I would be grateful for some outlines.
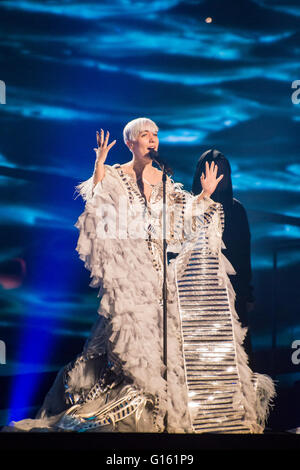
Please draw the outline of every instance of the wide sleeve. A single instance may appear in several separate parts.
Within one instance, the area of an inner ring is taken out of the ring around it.
[[[204,230],[207,230],[206,234],[209,240],[209,245],[212,251],[216,252],[222,240],[222,235],[224,227],[224,215],[222,205],[213,201],[210,197],[199,198],[199,195],[195,196],[191,193],[183,189],[181,183],[174,183],[172,192],[170,198],[170,223],[172,236],[169,251],[174,251],[173,246],[178,246],[196,237],[199,237],[199,233]]]
[[[113,195],[116,191],[116,180],[110,166],[105,165],[105,175],[102,181],[97,183],[93,188],[93,177],[92,177],[76,186],[77,191],[82,197],[85,202],[84,210],[80,215],[74,225],[79,231],[79,236],[75,250],[78,252],[79,257],[84,263],[85,268],[90,271],[92,280],[90,284],[91,287],[102,287],[103,271],[101,260],[101,239],[99,236],[100,231],[104,232],[104,226],[108,223],[107,215],[104,219],[104,208],[112,208],[105,212],[109,214],[114,210],[115,202]]]

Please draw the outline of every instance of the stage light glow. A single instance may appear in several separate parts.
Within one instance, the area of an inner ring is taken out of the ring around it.
[[[64,305],[62,301],[59,307],[50,301],[51,292],[60,292],[62,297],[67,288],[69,266],[62,264],[57,268],[61,253],[52,253],[54,260],[53,264],[49,265],[49,258],[47,252],[40,252],[37,260],[30,263],[35,291],[28,295],[28,290],[24,293],[22,302],[23,314],[20,320],[21,335],[18,345],[18,351],[13,372],[9,419],[14,420],[22,419],[32,411],[30,407],[35,403],[36,394],[39,389],[42,378],[40,371],[43,366],[48,368],[55,347],[58,335],[67,333],[61,324],[61,319],[56,310],[65,311]],[[40,302],[41,291],[49,296],[46,302]],[[33,371],[29,375],[28,370]]]

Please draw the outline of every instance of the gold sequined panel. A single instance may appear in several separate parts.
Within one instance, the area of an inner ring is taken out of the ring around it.
[[[233,334],[233,328],[227,289],[218,275],[219,262],[217,256],[212,255],[208,247],[208,238],[206,234],[207,225],[203,225],[202,235],[193,246],[184,269],[180,269],[180,255],[178,260],[180,276],[177,281],[180,310],[182,325],[182,333],[185,367],[188,390],[189,409],[195,433],[213,432],[218,433],[247,433],[252,432],[245,423],[245,411],[243,405],[239,405],[234,402],[234,397],[241,392]],[[211,212],[205,219],[210,220]]]

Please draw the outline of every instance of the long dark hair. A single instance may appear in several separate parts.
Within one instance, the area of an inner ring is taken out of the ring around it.
[[[223,173],[223,178],[222,178],[213,194],[210,196],[215,202],[219,202],[223,205],[224,209],[226,208],[230,209],[233,203],[233,193],[231,175],[231,169],[229,161],[225,157],[221,152],[215,149],[209,149],[201,155],[198,161],[193,180],[192,191],[194,195],[200,194],[202,190],[202,187],[200,179],[202,172],[205,176],[205,165],[207,161],[210,165],[213,160],[218,167],[217,178]]]

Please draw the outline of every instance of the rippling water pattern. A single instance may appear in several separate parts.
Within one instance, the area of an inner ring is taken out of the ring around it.
[[[1,304],[0,325],[0,424],[32,415],[51,383],[59,367],[72,359],[80,351],[94,321],[99,300],[95,291],[88,287],[89,276],[75,253],[77,234],[74,224],[83,207],[82,200],[73,201],[74,186],[90,176],[93,170],[96,129],[108,129],[117,142],[109,155],[107,164],[124,163],[131,157],[122,141],[122,129],[128,120],[146,115],[158,123],[161,153],[173,166],[175,180],[180,181],[190,190],[196,162],[203,151],[213,147],[221,151],[231,162],[234,196],[242,202],[247,212],[251,229],[253,281],[256,303],[250,319],[257,371],[269,373],[278,380],[279,393],[271,424],[280,430],[298,426],[300,417],[295,416],[296,397],[299,392],[300,332],[298,316],[299,304],[300,219],[300,163],[299,159],[300,85],[299,55],[300,49],[300,6],[297,0],[243,0],[239,1],[195,0],[130,1],[126,0],[82,1],[66,0],[4,1],[0,2],[0,183],[1,199],[0,300]]]

